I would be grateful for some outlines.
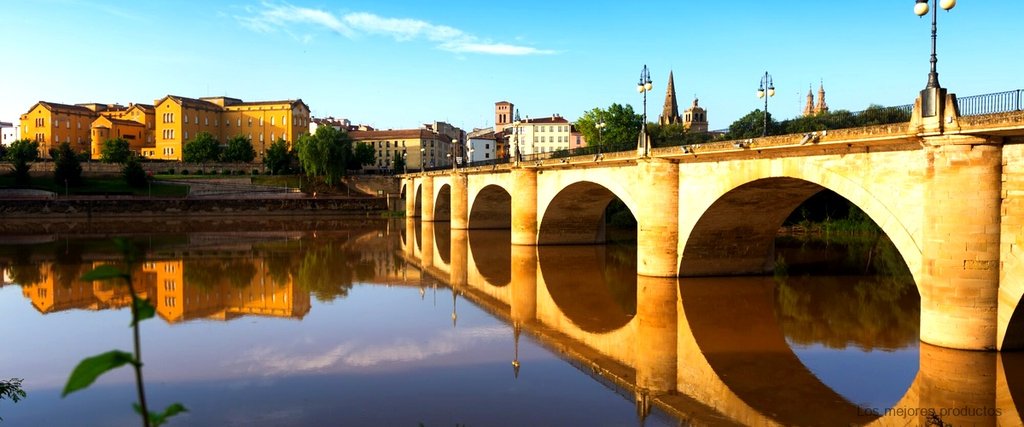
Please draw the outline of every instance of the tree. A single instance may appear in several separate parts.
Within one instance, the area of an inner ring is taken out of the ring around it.
[[[76,186],[80,184],[82,179],[82,168],[77,155],[68,142],[63,142],[57,148],[54,159],[54,181],[59,184],[64,183],[70,186]]]
[[[247,163],[252,162],[256,154],[251,141],[248,137],[242,135],[238,135],[228,140],[227,147],[222,153],[221,160],[225,162],[242,162]]]
[[[31,167],[30,163],[38,159],[39,153],[39,142],[23,139],[14,142],[9,146],[6,155],[6,159],[12,163],[14,170],[15,184],[21,186],[27,185],[32,181],[29,172]]]
[[[122,164],[128,161],[132,154],[130,148],[129,142],[121,138],[115,138],[113,139],[108,139],[103,142],[100,152],[100,161],[106,163],[120,163]]]
[[[220,158],[220,153],[221,149],[218,141],[214,136],[207,132],[199,132],[194,139],[186,143],[183,149],[183,161],[191,163],[200,163],[216,161]]]
[[[0,159],[4,159],[6,158],[7,148],[5,145],[0,144]]]
[[[149,178],[146,172],[142,167],[140,163],[133,158],[131,158],[123,165],[122,174],[128,186],[135,188],[141,188],[146,187]]]
[[[358,169],[365,165],[373,164],[375,160],[376,151],[371,143],[360,142],[355,144],[354,155],[352,158],[355,164],[350,165],[349,169]]]
[[[406,159],[401,155],[397,155],[392,158],[393,162],[392,165],[394,173],[404,173],[406,164]]]
[[[602,151],[610,152],[631,150],[636,148],[639,135],[642,125],[642,117],[634,112],[631,106],[614,103],[606,109],[595,108],[584,113],[576,122],[576,127],[584,136],[589,145],[600,145]],[[601,122],[605,123],[605,127],[599,133],[596,124]]]
[[[329,126],[319,126],[314,135],[303,135],[295,144],[299,162],[308,177],[322,177],[326,184],[333,185],[337,183],[340,178],[346,174],[349,165],[353,160],[353,144],[347,133]]]
[[[749,113],[731,124],[725,139],[743,139],[761,137],[764,129],[764,124],[765,114],[762,110],[758,109]],[[768,121],[767,134],[772,135],[779,134],[780,125],[774,120],[769,112],[768,114]]]
[[[287,171],[291,168],[291,164],[295,156],[285,140],[280,139],[271,144],[264,154],[263,162],[266,168],[274,175]]]

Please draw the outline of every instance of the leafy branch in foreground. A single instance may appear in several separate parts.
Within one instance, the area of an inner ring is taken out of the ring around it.
[[[6,398],[15,403],[27,396],[27,393],[23,390],[21,386],[23,379],[17,378],[12,378],[8,380],[0,380],[0,401]],[[2,421],[3,417],[0,417],[0,421]]]
[[[122,239],[115,239],[115,242],[121,250],[127,265],[125,272],[113,265],[102,265],[83,275],[80,280],[89,281],[123,280],[127,284],[132,301],[131,310],[132,318],[131,325],[133,332],[134,352],[130,353],[118,350],[114,350],[84,359],[78,364],[71,374],[62,393],[62,398],[74,392],[88,387],[102,374],[125,365],[131,365],[134,370],[139,402],[133,405],[135,411],[141,415],[145,427],[162,425],[171,417],[187,410],[181,403],[174,403],[161,412],[149,412],[147,404],[143,379],[139,322],[155,316],[155,308],[148,299],[140,297],[132,284],[131,267],[135,261],[136,252],[130,243]]]

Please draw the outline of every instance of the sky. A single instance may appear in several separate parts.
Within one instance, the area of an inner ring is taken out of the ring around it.
[[[517,2],[441,1],[226,0],[208,1],[182,0],[117,1],[38,0],[5,2],[0,23],[0,49],[7,65],[0,67],[0,121],[14,122],[38,100],[65,103],[151,103],[168,94],[190,97],[228,96],[250,101],[302,98],[316,117],[334,116],[384,129],[412,128],[443,120],[467,130],[493,125],[495,101],[511,101],[525,118],[560,114],[573,122],[586,111],[620,102],[642,112],[644,98],[635,90],[642,67],[647,66],[654,84],[647,101],[648,120],[655,122],[663,106],[668,73],[672,70],[681,113],[696,96],[707,111],[711,129],[721,129],[764,104],[755,94],[767,70],[777,90],[767,109],[778,120],[800,115],[809,89],[824,84],[830,109],[862,110],[870,105],[911,104],[927,81],[931,20],[913,15],[914,0],[867,0],[856,2],[797,0],[771,2],[674,0],[565,2],[522,0]],[[938,70],[942,86],[962,97],[1024,88],[1024,36],[1018,31],[1024,0],[963,0],[952,10],[938,13]]]

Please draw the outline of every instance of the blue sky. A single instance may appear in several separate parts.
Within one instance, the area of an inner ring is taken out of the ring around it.
[[[809,86],[823,81],[831,109],[861,110],[871,104],[898,105],[911,103],[927,79],[930,20],[912,14],[913,0],[819,1],[593,1],[589,2],[363,1],[294,0],[288,1],[111,1],[37,0],[6,3],[0,25],[0,48],[8,62],[0,70],[0,121],[15,121],[37,100],[67,103],[150,103],[167,94],[195,97],[226,95],[246,100],[303,99],[317,116],[343,117],[380,128],[408,128],[439,119],[467,129],[492,125],[494,101],[509,100],[525,115],[536,117],[558,113],[573,121],[587,110],[620,102],[641,110],[641,96],[634,90],[643,64],[649,67],[655,86],[648,99],[649,118],[655,121],[661,110],[669,70],[673,70],[681,110],[696,96],[708,111],[710,127],[717,130],[764,104],[754,95],[764,71],[771,72],[777,92],[768,108],[777,119],[799,115]],[[1024,2],[1017,0],[962,1],[951,12],[939,12],[938,69],[942,85],[961,96],[1024,88],[1024,38],[1019,31]]]

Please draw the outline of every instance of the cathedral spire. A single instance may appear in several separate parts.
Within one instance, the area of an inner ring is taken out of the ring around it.
[[[823,87],[823,80],[819,87],[817,105],[816,103],[815,110],[816,114],[826,113],[830,110],[825,100],[825,91]]]
[[[666,92],[666,96],[663,108],[663,111],[659,119],[659,123],[663,125],[670,124],[681,123],[682,121],[679,115],[675,92],[673,74],[671,70],[670,72]]]
[[[806,102],[803,112],[803,116],[810,116],[815,114],[814,105],[814,97],[810,83],[807,95]]]

